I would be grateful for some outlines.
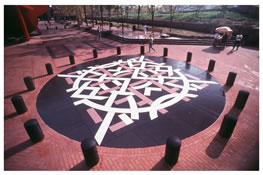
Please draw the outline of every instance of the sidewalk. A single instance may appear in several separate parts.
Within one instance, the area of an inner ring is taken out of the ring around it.
[[[145,55],[156,56],[163,56],[163,48],[168,48],[168,58],[185,61],[187,52],[193,52],[192,64],[206,71],[210,59],[216,60],[215,69],[211,74],[224,87],[228,73],[232,71],[238,73],[234,86],[229,89],[225,88],[226,102],[224,110],[216,122],[208,128],[197,134],[183,140],[179,160],[175,166],[168,166],[163,160],[165,145],[145,148],[127,149],[111,148],[98,146],[100,161],[96,166],[90,169],[86,167],[79,142],[70,139],[58,133],[45,124],[39,115],[36,108],[36,99],[42,87],[57,74],[73,66],[88,61],[93,58],[92,52],[94,48],[98,49],[98,58],[104,58],[116,54],[116,47],[121,46],[121,55],[135,55],[140,53],[140,44],[122,44],[103,38],[100,42],[95,35],[73,29],[64,29],[63,25],[59,25],[57,31],[53,28],[48,31],[42,28],[43,35],[35,36],[28,42],[4,48],[4,151],[5,155],[4,164],[4,170],[92,170],[96,171],[105,170],[207,170],[252,170],[258,168],[259,152],[259,50],[251,48],[241,48],[237,51],[231,51],[232,47],[228,47],[222,51],[216,50],[211,46],[153,45],[157,52],[148,53],[148,45],[145,45]],[[237,124],[232,137],[228,140],[221,139],[217,134],[224,116],[230,111],[235,102],[239,90],[245,90],[251,92],[245,107],[239,116]],[[24,122],[32,118],[37,118],[45,135],[45,139],[37,144],[32,145],[23,126]],[[22,95],[29,111],[18,116],[10,100],[16,94]],[[27,93],[23,80],[27,75],[33,77],[36,89]],[[45,63],[51,63],[54,71],[53,75],[46,76]],[[75,56],[75,65],[70,65],[68,57],[73,52]],[[142,35],[136,31],[135,35]]]

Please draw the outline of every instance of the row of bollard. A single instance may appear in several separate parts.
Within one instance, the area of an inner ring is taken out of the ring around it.
[[[181,146],[181,142],[180,138],[176,136],[172,136],[167,139],[166,144],[164,159],[167,163],[171,165],[175,165],[178,161]],[[87,138],[89,139],[82,140],[81,147],[87,166],[91,167],[96,165],[99,161],[99,157],[98,152],[96,146],[96,140]],[[35,119],[30,119],[24,123],[24,127],[32,142],[36,143],[44,139],[44,135],[37,120]],[[230,138],[233,132],[237,122],[237,117],[227,114],[226,114],[220,127],[219,132],[221,136],[226,138]],[[11,100],[16,110],[17,114],[22,114],[28,111],[26,106],[22,97],[18,95],[19,96],[13,96]],[[242,110],[245,106],[249,95],[249,92],[242,90],[240,90],[236,99],[234,106],[238,109]],[[227,86],[233,86],[237,74],[231,71],[228,75],[226,83]],[[25,77],[24,81],[28,90],[31,91],[35,89],[33,81],[31,77]],[[52,65],[49,63],[45,65],[48,75],[54,74],[53,73]],[[208,68],[209,72],[213,71],[215,64],[215,60],[210,60]],[[186,62],[191,62],[192,54],[191,52],[188,52]],[[75,64],[74,56],[70,54],[69,59],[71,64]],[[168,56],[168,49],[164,47],[164,52],[163,56]],[[94,48],[93,53],[94,58],[97,58],[97,50]],[[120,47],[117,47],[117,55],[121,55],[121,51]],[[144,54],[144,46],[141,46],[141,54]]]

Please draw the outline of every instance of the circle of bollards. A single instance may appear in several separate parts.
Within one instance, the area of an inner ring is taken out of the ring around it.
[[[45,64],[46,69],[48,74],[49,75],[53,74],[53,72],[52,65],[50,63],[46,63],[48,64]]]
[[[17,114],[21,114],[27,112],[27,108],[22,97],[18,95],[13,97],[12,98],[11,100],[16,110]]]
[[[73,55],[69,55],[70,64],[75,64],[75,60]]]
[[[234,83],[236,78],[237,73],[233,72],[229,72],[226,83],[227,86],[233,86]]]
[[[227,114],[224,116],[223,123],[222,121],[221,126],[219,132],[220,135],[225,138],[230,138],[233,132],[237,122],[237,118],[231,115]]]
[[[88,138],[86,139],[84,139],[81,144],[81,147],[85,160],[87,166],[92,167],[96,165],[99,161],[99,157],[98,152],[96,146],[96,141],[94,139]]]
[[[93,49],[93,57],[96,58],[98,57],[97,50],[95,49]]]
[[[240,90],[236,99],[235,104],[234,106],[239,109],[242,110],[245,106],[246,103],[249,96],[249,92],[244,90]]]
[[[28,135],[29,135],[30,139],[33,143],[36,143],[42,140],[43,140],[44,136],[44,135],[37,120],[35,119],[31,119],[27,121],[24,124],[24,128],[25,128]]]
[[[120,55],[121,53],[121,49],[118,45],[117,50],[117,55]]]
[[[140,49],[140,54],[143,55],[144,53],[144,46],[141,46]]]
[[[186,62],[191,62],[192,56],[192,52],[187,52],[187,57]]]
[[[29,75],[28,77],[24,77],[24,82],[29,92],[30,91],[31,91],[35,89],[34,82],[33,84],[33,80]]]
[[[212,72],[214,70],[215,64],[216,61],[212,59],[209,61],[208,70],[208,72]]]
[[[164,57],[168,55],[168,48],[164,48],[163,53],[163,55]]]
[[[165,154],[164,159],[167,163],[171,165],[175,165],[178,161],[178,159],[180,151],[181,145],[181,141],[179,137],[175,136],[172,136],[168,138],[166,144]]]

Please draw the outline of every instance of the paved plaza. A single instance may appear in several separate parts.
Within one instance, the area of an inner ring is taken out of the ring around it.
[[[258,170],[259,164],[259,49],[250,47],[241,47],[237,50],[233,50],[231,45],[222,50],[210,46],[153,44],[155,51],[148,52],[149,44],[124,44],[105,38],[99,39],[96,35],[73,28],[65,29],[63,25],[58,25],[58,30],[53,26],[47,31],[44,25],[40,27],[42,34],[32,37],[30,41],[10,46],[4,48],[4,170],[89,170],[94,171],[127,170],[239,170]],[[95,167],[86,167],[80,144],[84,137],[94,137],[97,142],[97,147],[100,160]],[[181,149],[177,165],[172,166],[164,161],[166,137],[178,135],[182,140]],[[30,140],[24,128],[24,123],[30,119],[37,119],[46,137],[40,142],[33,144]],[[228,139],[221,137],[218,132],[225,115],[229,113],[239,118],[232,136]],[[16,95],[22,96],[28,109],[25,113],[18,115],[12,103],[11,98]],[[250,93],[246,104],[243,110],[238,110],[234,106],[239,90],[244,90]],[[28,92],[23,79],[28,76],[32,77],[36,89]],[[226,82],[229,72],[238,73],[233,87],[226,86]],[[133,33],[131,29],[124,31],[130,39],[143,37],[143,31],[137,31]],[[210,59],[215,60],[215,66],[213,71],[207,72]],[[49,62],[52,66],[54,74],[48,75],[45,66]],[[187,52],[192,52],[192,61],[186,64]],[[69,55],[74,55],[75,64],[70,64]],[[116,35],[120,34],[121,28],[113,28]],[[145,54],[140,54],[141,45],[145,47]],[[163,57],[164,48],[168,48],[168,55]],[[93,49],[97,49],[98,57],[94,58]],[[121,54],[117,55],[117,47],[121,48]],[[76,88],[77,83],[82,91]],[[142,85],[145,91],[141,89]]]

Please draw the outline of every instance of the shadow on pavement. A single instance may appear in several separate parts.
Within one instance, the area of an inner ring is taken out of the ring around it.
[[[33,144],[30,139],[27,140],[11,148],[6,151],[4,151],[4,158],[5,160],[9,158],[17,153],[21,152],[29,147],[33,145]]]
[[[202,51],[209,53],[218,54],[225,49],[219,48],[210,47],[202,50]]]
[[[27,92],[28,92],[28,90],[25,90],[12,94],[5,96],[4,99],[6,99],[14,96],[23,94]]]
[[[70,169],[70,171],[82,171],[89,170],[93,167],[88,167],[85,162],[84,160],[82,161]]]
[[[217,133],[217,134],[209,145],[206,150],[206,154],[210,157],[214,159],[216,159],[220,156],[223,151],[225,147],[228,142],[229,139],[224,138],[219,135],[219,133]]]
[[[173,167],[173,165],[169,165],[169,164],[165,162],[164,158],[163,158],[155,165],[154,166],[151,170],[154,171],[167,171],[172,169]]]
[[[4,115],[4,120],[7,120],[15,117],[19,115],[15,112],[10,114],[9,114],[5,116]]]

